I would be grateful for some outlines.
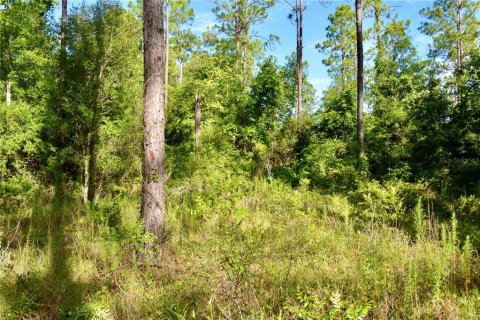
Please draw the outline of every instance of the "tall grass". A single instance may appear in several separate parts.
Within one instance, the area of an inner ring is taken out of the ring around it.
[[[278,180],[251,179],[228,171],[210,170],[208,166],[191,177],[169,182],[167,228],[162,265],[157,268],[137,265],[136,256],[148,236],[143,235],[141,222],[138,218],[139,206],[138,184],[130,191],[122,190],[103,198],[91,209],[84,208],[74,186],[60,205],[54,203],[54,190],[36,189],[25,203],[2,217],[2,246],[0,250],[0,314],[3,319],[330,319],[480,319],[480,295],[475,288],[478,283],[478,260],[469,239],[459,239],[456,215],[441,223],[424,214],[421,198],[417,198],[414,205],[398,204],[398,193],[375,198],[366,194],[346,197],[341,195],[324,195],[305,186],[294,189]],[[395,226],[394,220],[406,221],[405,228]],[[393,220],[381,216],[389,213],[396,215]],[[376,213],[371,208],[379,208],[376,219],[368,218]],[[389,208],[382,199],[388,199]]]

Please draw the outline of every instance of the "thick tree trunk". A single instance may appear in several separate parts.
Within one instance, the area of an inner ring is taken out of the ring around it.
[[[164,96],[165,82],[165,52],[163,11],[164,1],[160,0],[144,0],[144,126],[144,147],[141,215],[144,219],[145,231],[153,233],[160,243],[162,239],[162,234],[165,214],[164,187],[165,180],[164,171],[165,145],[165,120],[164,116],[165,106]]]
[[[168,87],[169,65],[169,0],[166,0],[165,7],[165,82],[164,80],[165,85],[164,89],[165,95],[165,106],[167,106],[168,102]]]
[[[66,49],[66,39],[67,17],[67,0],[62,0],[62,7],[61,26],[61,30],[60,37],[61,41],[60,50],[60,75],[59,77],[63,88],[63,82],[65,78],[65,71]]]
[[[303,100],[302,94],[303,82],[302,84],[303,78],[303,67],[302,63],[303,57],[303,0],[296,0],[296,11],[297,33],[297,45],[296,49],[297,67],[297,101],[296,120],[299,121],[301,117],[302,107],[302,98]]]
[[[195,146],[196,150],[198,150],[200,146],[201,126],[201,103],[200,94],[197,92],[195,96]]]
[[[6,105],[9,106],[10,106],[11,102],[11,85],[9,81],[7,81],[6,86]]]
[[[355,4],[356,8],[356,29],[357,51],[357,137],[359,148],[359,157],[362,158],[365,156],[364,143],[364,135],[363,112],[363,92],[364,88],[363,61],[363,42],[362,19],[362,0],[356,0]]]

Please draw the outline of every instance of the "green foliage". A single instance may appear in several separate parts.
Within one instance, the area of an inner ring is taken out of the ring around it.
[[[317,319],[320,317],[323,319],[340,319],[361,320],[366,318],[371,307],[371,303],[369,302],[360,306],[356,306],[343,301],[340,293],[335,292],[323,299],[298,292],[297,295],[297,300],[298,306],[289,306],[285,307],[291,315],[298,319],[307,320]]]
[[[346,192],[358,188],[358,180],[361,179],[356,170],[354,160],[346,159],[348,146],[343,141],[332,139],[324,140],[311,142],[303,151],[301,160],[299,165],[301,169],[299,172],[300,177],[304,177],[310,180],[313,186],[333,192]]]
[[[293,116],[297,97],[296,55],[288,55],[284,66],[269,56],[256,31],[267,16],[274,1],[213,1],[218,25],[200,38],[190,28],[195,15],[188,0],[169,0],[170,29],[168,105],[166,111],[166,224],[161,244],[144,229],[140,214],[143,126],[142,98],[143,82],[141,10],[138,3],[125,9],[116,1],[101,0],[72,9],[68,14],[66,59],[59,59],[58,23],[53,18],[53,1],[2,0],[0,8],[0,315],[1,319],[453,319],[480,319],[478,246],[480,242],[480,138],[480,107],[477,2],[461,1],[460,15],[465,24],[456,29],[456,1],[439,0],[422,12],[428,20],[420,29],[434,40],[430,59],[423,60],[417,55],[409,21],[402,21],[379,0],[365,2],[367,20],[374,14],[375,46],[367,51],[366,88],[366,158],[359,162],[356,149],[355,14],[349,5],[340,5],[329,16],[326,39],[316,47],[326,56],[324,63],[334,81],[319,100],[309,79],[308,62],[304,62],[303,96],[304,114],[298,123]],[[195,143],[195,100],[199,98],[201,109],[200,144]],[[152,248],[161,252],[157,265],[145,263],[143,257],[152,255]],[[12,97],[7,106],[7,84]]]
[[[326,27],[326,40],[316,45],[316,48],[323,53],[328,54],[327,58],[322,61],[328,68],[329,73],[332,77],[337,85],[344,85],[352,82],[355,77],[356,68],[355,63],[355,57],[356,53],[355,45],[356,41],[355,18],[355,12],[350,5],[341,5],[336,7],[334,13],[329,14],[328,19],[330,24]]]

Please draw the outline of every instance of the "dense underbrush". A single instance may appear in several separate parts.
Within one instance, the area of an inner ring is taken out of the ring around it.
[[[205,163],[192,176],[169,180],[168,211],[162,262],[158,267],[141,266],[136,258],[150,238],[142,233],[142,223],[138,220],[140,184],[129,184],[130,188],[117,188],[88,209],[82,205],[80,189],[72,184],[61,191],[34,186],[22,197],[3,197],[2,207],[7,209],[2,216],[0,259],[0,313],[3,319],[309,319],[479,319],[480,304],[478,257],[468,230],[459,226],[458,217],[475,214],[476,198],[460,198],[437,216],[436,207],[442,200],[424,183],[362,181],[357,190],[342,194],[312,190],[305,178],[296,189],[276,179],[251,178],[218,163]]]

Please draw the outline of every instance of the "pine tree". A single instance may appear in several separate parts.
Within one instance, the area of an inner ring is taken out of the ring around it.
[[[363,104],[364,96],[364,66],[363,62],[364,58],[363,45],[363,32],[362,25],[363,15],[362,0],[355,0],[356,16],[356,30],[357,52],[357,138],[359,149],[359,158],[361,159],[365,156],[364,141]]]
[[[165,214],[165,175],[164,171],[165,149],[165,106],[164,93],[165,87],[164,66],[165,62],[164,23],[163,10],[165,4],[163,0],[144,0],[143,10],[144,14],[144,148],[143,169],[141,214],[144,219],[145,231],[153,234],[158,241],[162,241],[163,229]]]

